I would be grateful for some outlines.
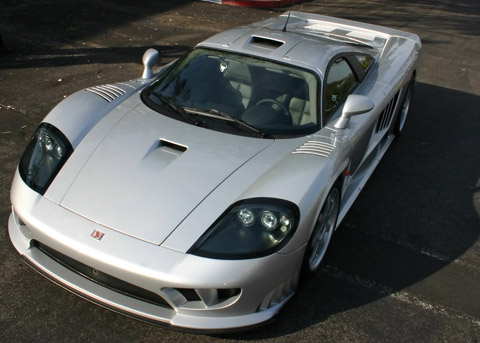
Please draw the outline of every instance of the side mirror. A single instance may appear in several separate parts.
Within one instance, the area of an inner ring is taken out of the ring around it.
[[[342,115],[333,126],[338,129],[342,129],[346,128],[350,120],[351,116],[365,113],[371,111],[374,107],[374,103],[368,97],[360,95],[351,94],[348,97],[343,108]]]
[[[147,50],[146,50],[144,54],[142,59],[144,67],[144,70],[142,76],[143,79],[148,79],[152,77],[153,76],[153,72],[152,68],[158,64],[158,58],[159,54],[157,50],[151,48]]]

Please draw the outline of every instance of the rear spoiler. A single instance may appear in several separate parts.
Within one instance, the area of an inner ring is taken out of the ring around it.
[[[284,13],[278,17],[269,19],[252,24],[254,26],[259,26],[279,30],[285,30],[291,32],[298,32],[304,34],[320,35],[339,34],[374,45],[379,48],[390,37],[401,37],[412,40],[421,46],[420,38],[415,34],[404,31],[371,24],[344,19],[303,12],[290,11]]]

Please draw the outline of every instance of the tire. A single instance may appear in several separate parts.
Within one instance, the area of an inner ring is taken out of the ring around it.
[[[314,227],[305,252],[302,265],[302,278],[307,279],[314,275],[319,269],[322,261],[327,249],[336,226],[338,216],[340,201],[340,191],[338,185],[335,185],[330,191],[323,205]]]
[[[396,136],[400,135],[404,130],[406,121],[410,107],[413,96],[414,86],[415,82],[415,78],[413,75],[411,79],[409,82],[407,90],[404,97],[402,105],[398,114],[394,130]]]

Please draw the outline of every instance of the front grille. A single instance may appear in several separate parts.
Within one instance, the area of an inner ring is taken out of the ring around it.
[[[39,249],[39,250],[65,267],[78,274],[104,287],[133,298],[166,308],[173,309],[162,297],[155,293],[136,286],[97,270],[73,259],[37,241],[33,241],[32,245]]]

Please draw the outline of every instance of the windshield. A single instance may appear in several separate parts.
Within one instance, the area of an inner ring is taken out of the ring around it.
[[[173,109],[175,113],[172,117],[197,125],[201,122],[204,127],[221,130],[223,125],[212,124],[213,120],[243,125],[235,125],[236,130],[243,132],[247,129],[254,133],[254,128],[264,136],[293,136],[311,133],[318,129],[317,98],[318,80],[312,72],[299,68],[247,56],[200,48],[192,51],[169,68],[144,93],[143,97],[147,105],[155,109],[159,107]],[[189,121],[185,115],[192,116]]]

